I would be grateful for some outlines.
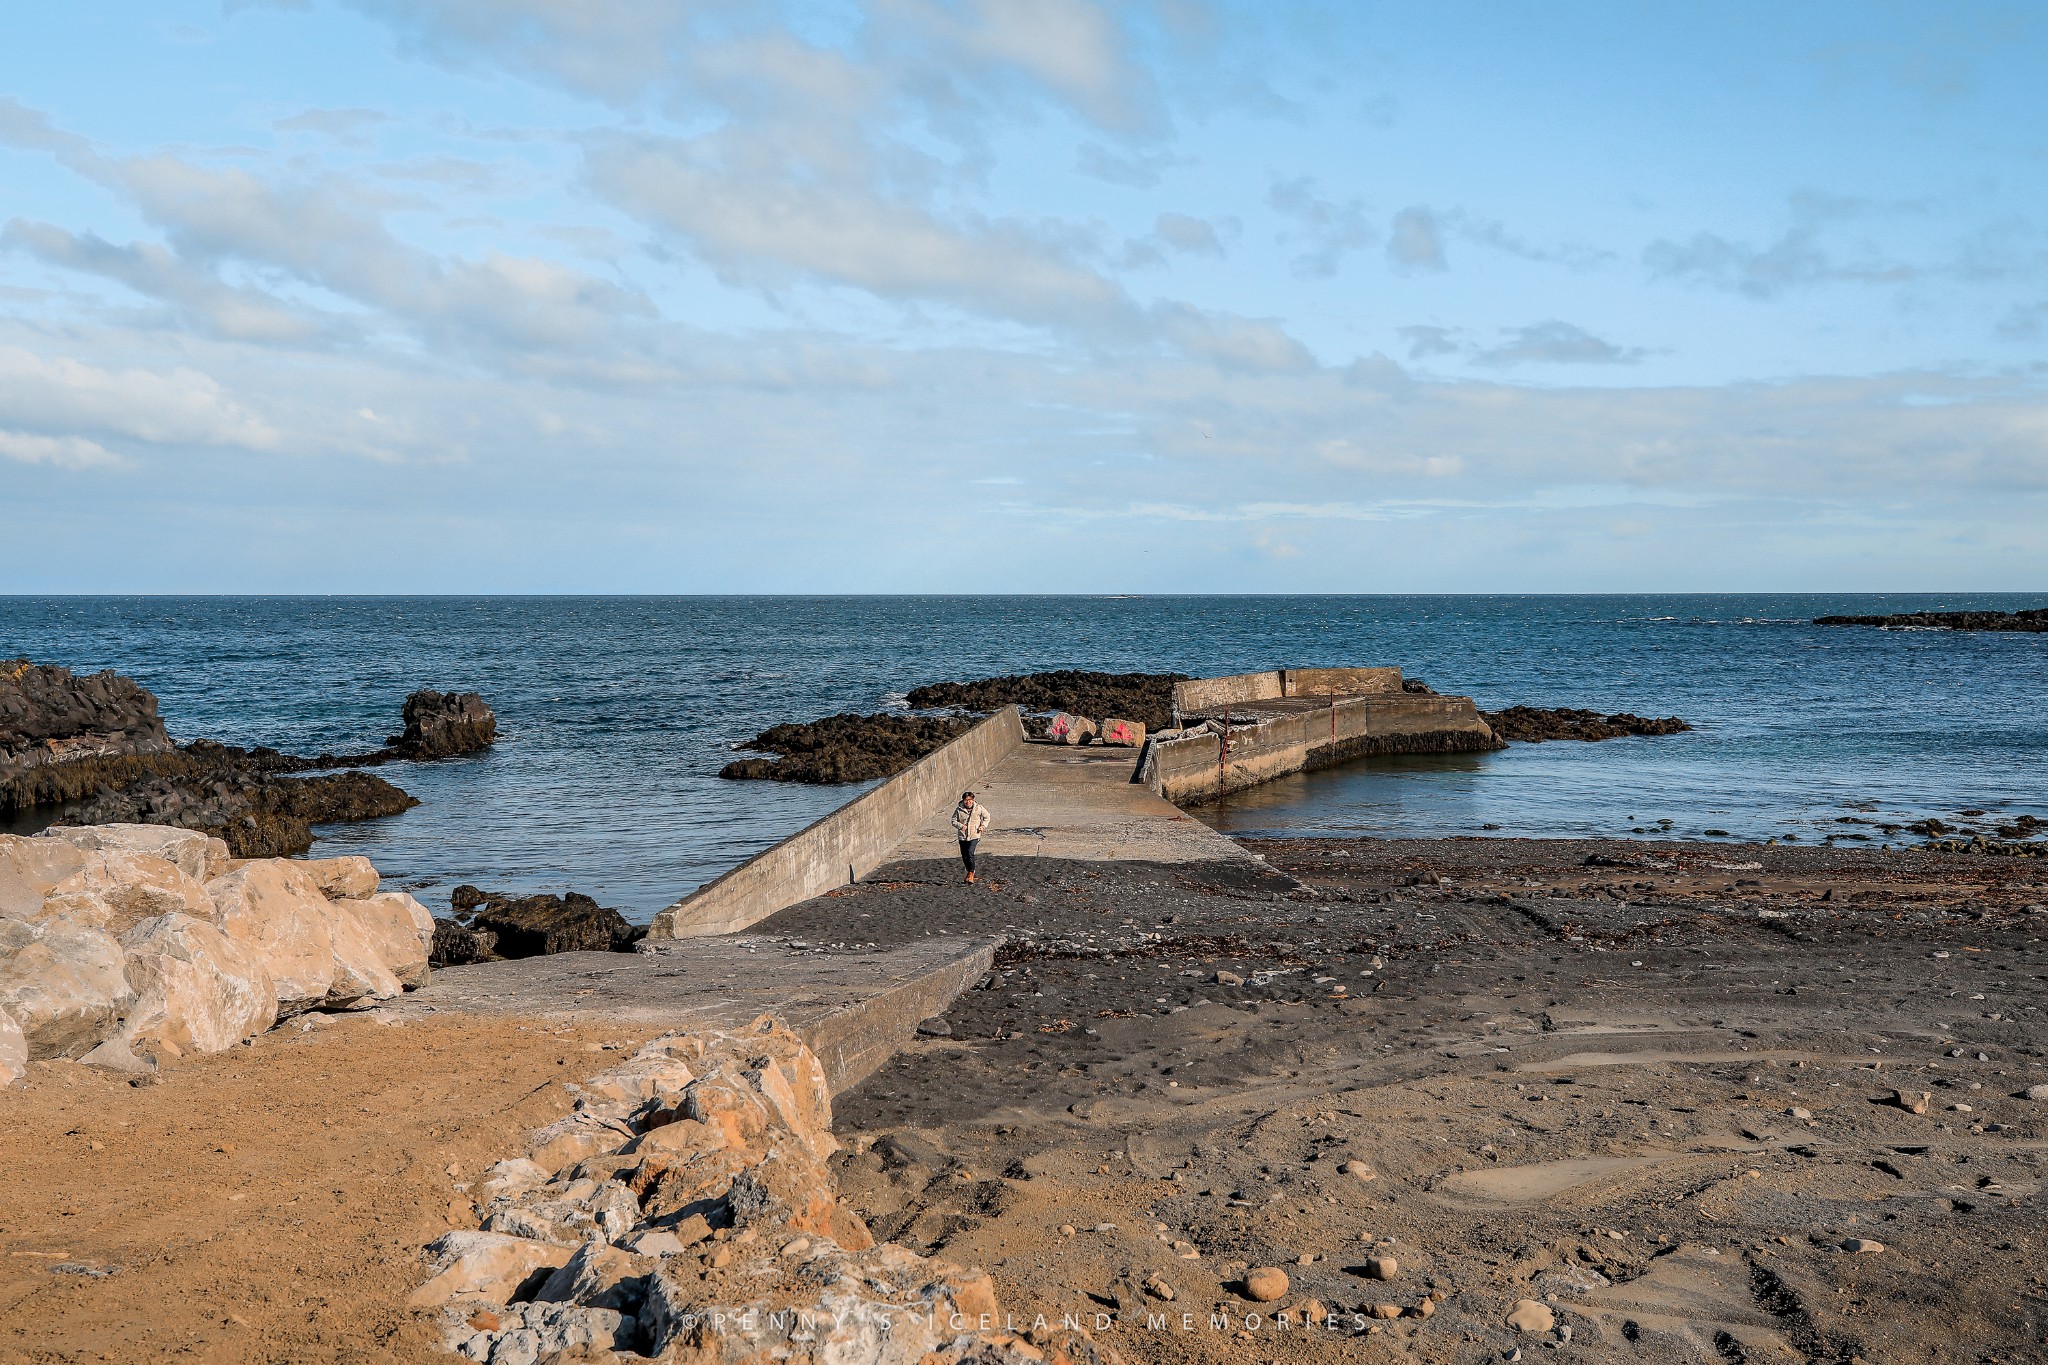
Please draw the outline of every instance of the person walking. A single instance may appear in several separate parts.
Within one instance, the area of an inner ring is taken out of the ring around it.
[[[986,807],[977,804],[975,793],[967,791],[962,796],[952,815],[952,823],[959,841],[960,856],[966,871],[966,883],[973,884],[976,879],[976,850],[978,842],[990,823],[990,816]]]

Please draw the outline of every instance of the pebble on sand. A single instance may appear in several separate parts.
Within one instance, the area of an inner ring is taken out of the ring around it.
[[[1339,1166],[1340,1173],[1357,1179],[1361,1181],[1370,1181],[1376,1178],[1376,1172],[1365,1162],[1354,1159],[1346,1161]]]
[[[1390,1281],[1398,1277],[1398,1260],[1392,1256],[1377,1256],[1366,1259],[1365,1266],[1367,1278],[1380,1281]]]
[[[1844,1240],[1840,1245],[1843,1251],[1854,1254],[1875,1254],[1884,1252],[1886,1248],[1882,1243],[1872,1239],[1852,1237]]]
[[[2048,1084],[2036,1084],[2028,1087],[2024,1093],[2026,1099],[2037,1101],[2048,1101]]]
[[[1898,1107],[1910,1113],[1917,1114],[1926,1114],[1932,1098],[1930,1092],[1900,1090],[1894,1092],[1893,1103]]]
[[[1243,1280],[1244,1295],[1255,1302],[1274,1302],[1286,1295],[1289,1288],[1289,1281],[1285,1272],[1276,1267],[1258,1267],[1247,1272]]]
[[[1530,1299],[1522,1299],[1516,1301],[1506,1320],[1507,1324],[1520,1332],[1548,1332],[1555,1326],[1555,1315],[1549,1307],[1538,1301]]]

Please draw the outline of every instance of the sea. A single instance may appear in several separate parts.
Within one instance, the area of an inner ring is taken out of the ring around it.
[[[1678,736],[1516,745],[1487,755],[1371,758],[1279,781],[1192,812],[1230,835],[1297,837],[1665,838],[1882,844],[1914,841],[1879,827],[1934,817],[1958,824],[2048,811],[2048,636],[1814,626],[1816,615],[2041,607],[2048,594],[823,597],[0,597],[0,655],[130,675],[156,694],[171,734],[303,753],[367,751],[398,729],[402,699],[415,689],[478,690],[498,712],[502,740],[485,756],[380,769],[423,804],[392,819],[319,828],[315,855],[360,853],[439,911],[457,883],[519,893],[581,891],[639,921],[862,790],[718,778],[737,745],[771,724],[838,713],[901,710],[917,684],[1063,668],[1212,675],[1280,667],[1389,664],[1490,710],[1518,703],[1681,716],[1696,728]]]

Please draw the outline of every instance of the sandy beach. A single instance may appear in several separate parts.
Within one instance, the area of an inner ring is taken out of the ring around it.
[[[1553,1344],[1588,1361],[1940,1360],[2040,1358],[2044,1315],[2038,1194],[2048,1103],[2021,1097],[2048,1077],[2037,1011],[2048,875],[2039,861],[1767,847],[1456,840],[1260,843],[1266,871],[997,859],[972,889],[946,863],[905,863],[767,920],[751,937],[809,953],[998,931],[1013,935],[992,973],[925,1036],[836,1104],[839,1188],[880,1238],[987,1270],[1018,1325],[1070,1314],[1130,1362],[1359,1359],[1491,1362]],[[476,1213],[461,1187],[523,1131],[567,1110],[572,1082],[618,1058],[638,1037],[529,1022],[452,1019],[388,1025],[349,1014],[303,1019],[218,1056],[187,1060],[140,1089],[96,1068],[41,1062],[7,1100],[0,1198],[0,1360],[402,1360],[446,1358],[403,1302],[424,1274],[418,1247]],[[1286,1273],[1283,1295],[1255,1303],[1242,1280],[1259,1266]],[[1551,1330],[1517,1333],[1505,1318],[1525,1298],[1548,1309]]]

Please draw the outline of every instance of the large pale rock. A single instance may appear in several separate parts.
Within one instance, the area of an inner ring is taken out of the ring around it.
[[[177,865],[185,875],[202,884],[220,873],[231,856],[224,840],[200,832],[166,825],[121,823],[74,827],[55,827],[38,836],[88,851],[133,853],[158,857]]]
[[[51,839],[0,835],[0,918],[33,919],[39,916],[47,896],[54,887],[81,870],[87,861],[87,852],[69,843]]]
[[[313,879],[289,860],[264,859],[248,862],[210,881],[205,887],[216,907],[216,921],[222,932],[248,949],[269,975],[277,993],[279,1018],[286,1017],[329,1002],[336,979],[335,951],[327,899]]]
[[[204,887],[172,862],[152,854],[108,849],[87,853],[85,866],[52,888],[37,919],[64,922],[76,927],[97,929],[118,938],[143,921],[166,915],[185,915],[211,921],[215,908]]]
[[[463,1357],[496,1365],[539,1365],[543,1362],[612,1361],[620,1358],[613,1353],[630,1351],[639,1334],[635,1318],[609,1309],[580,1307],[569,1303],[522,1303],[492,1315],[499,1322],[495,1331],[479,1331],[450,1343]]]
[[[381,878],[369,858],[357,855],[323,859],[296,859],[298,866],[312,878],[324,894],[334,899],[367,897],[376,894]]]
[[[457,1300],[475,1300],[499,1304],[509,1303],[524,1290],[529,1294],[570,1259],[576,1248],[486,1231],[456,1230],[443,1235],[425,1249],[430,1264],[438,1273],[408,1299],[413,1307],[431,1307]]]
[[[131,1050],[150,1053],[166,1044],[177,1051],[218,1052],[271,1027],[277,1016],[276,992],[268,974],[250,950],[219,931],[212,923],[184,914],[170,914],[135,925],[121,940],[127,955],[127,976],[137,995],[121,1034]]]
[[[385,963],[385,951],[379,940],[382,926],[354,908],[359,902],[328,902],[329,937],[335,971],[324,1003],[333,1007],[361,1000],[385,1000],[403,994],[403,985]]]
[[[400,891],[330,901],[330,912],[337,924],[344,916],[353,919],[364,932],[380,963],[407,989],[423,986],[429,977],[429,963],[435,932],[432,914],[412,896]]]
[[[0,1088],[4,1088],[20,1077],[29,1061],[26,1038],[20,1026],[7,1011],[0,1009]]]
[[[534,1297],[541,1302],[565,1302],[632,1313],[644,1298],[646,1278],[657,1263],[654,1257],[633,1253],[601,1241],[587,1241],[563,1267],[555,1271]]]
[[[55,922],[33,924],[18,919],[0,919],[0,1009],[11,1015],[25,1036],[29,1058],[82,1057],[115,1031],[135,997],[128,984],[122,947],[106,933]]]
[[[1071,746],[1083,744],[1096,736],[1098,728],[1093,720],[1062,712],[1055,715],[1050,722],[1049,737],[1055,741]]]

